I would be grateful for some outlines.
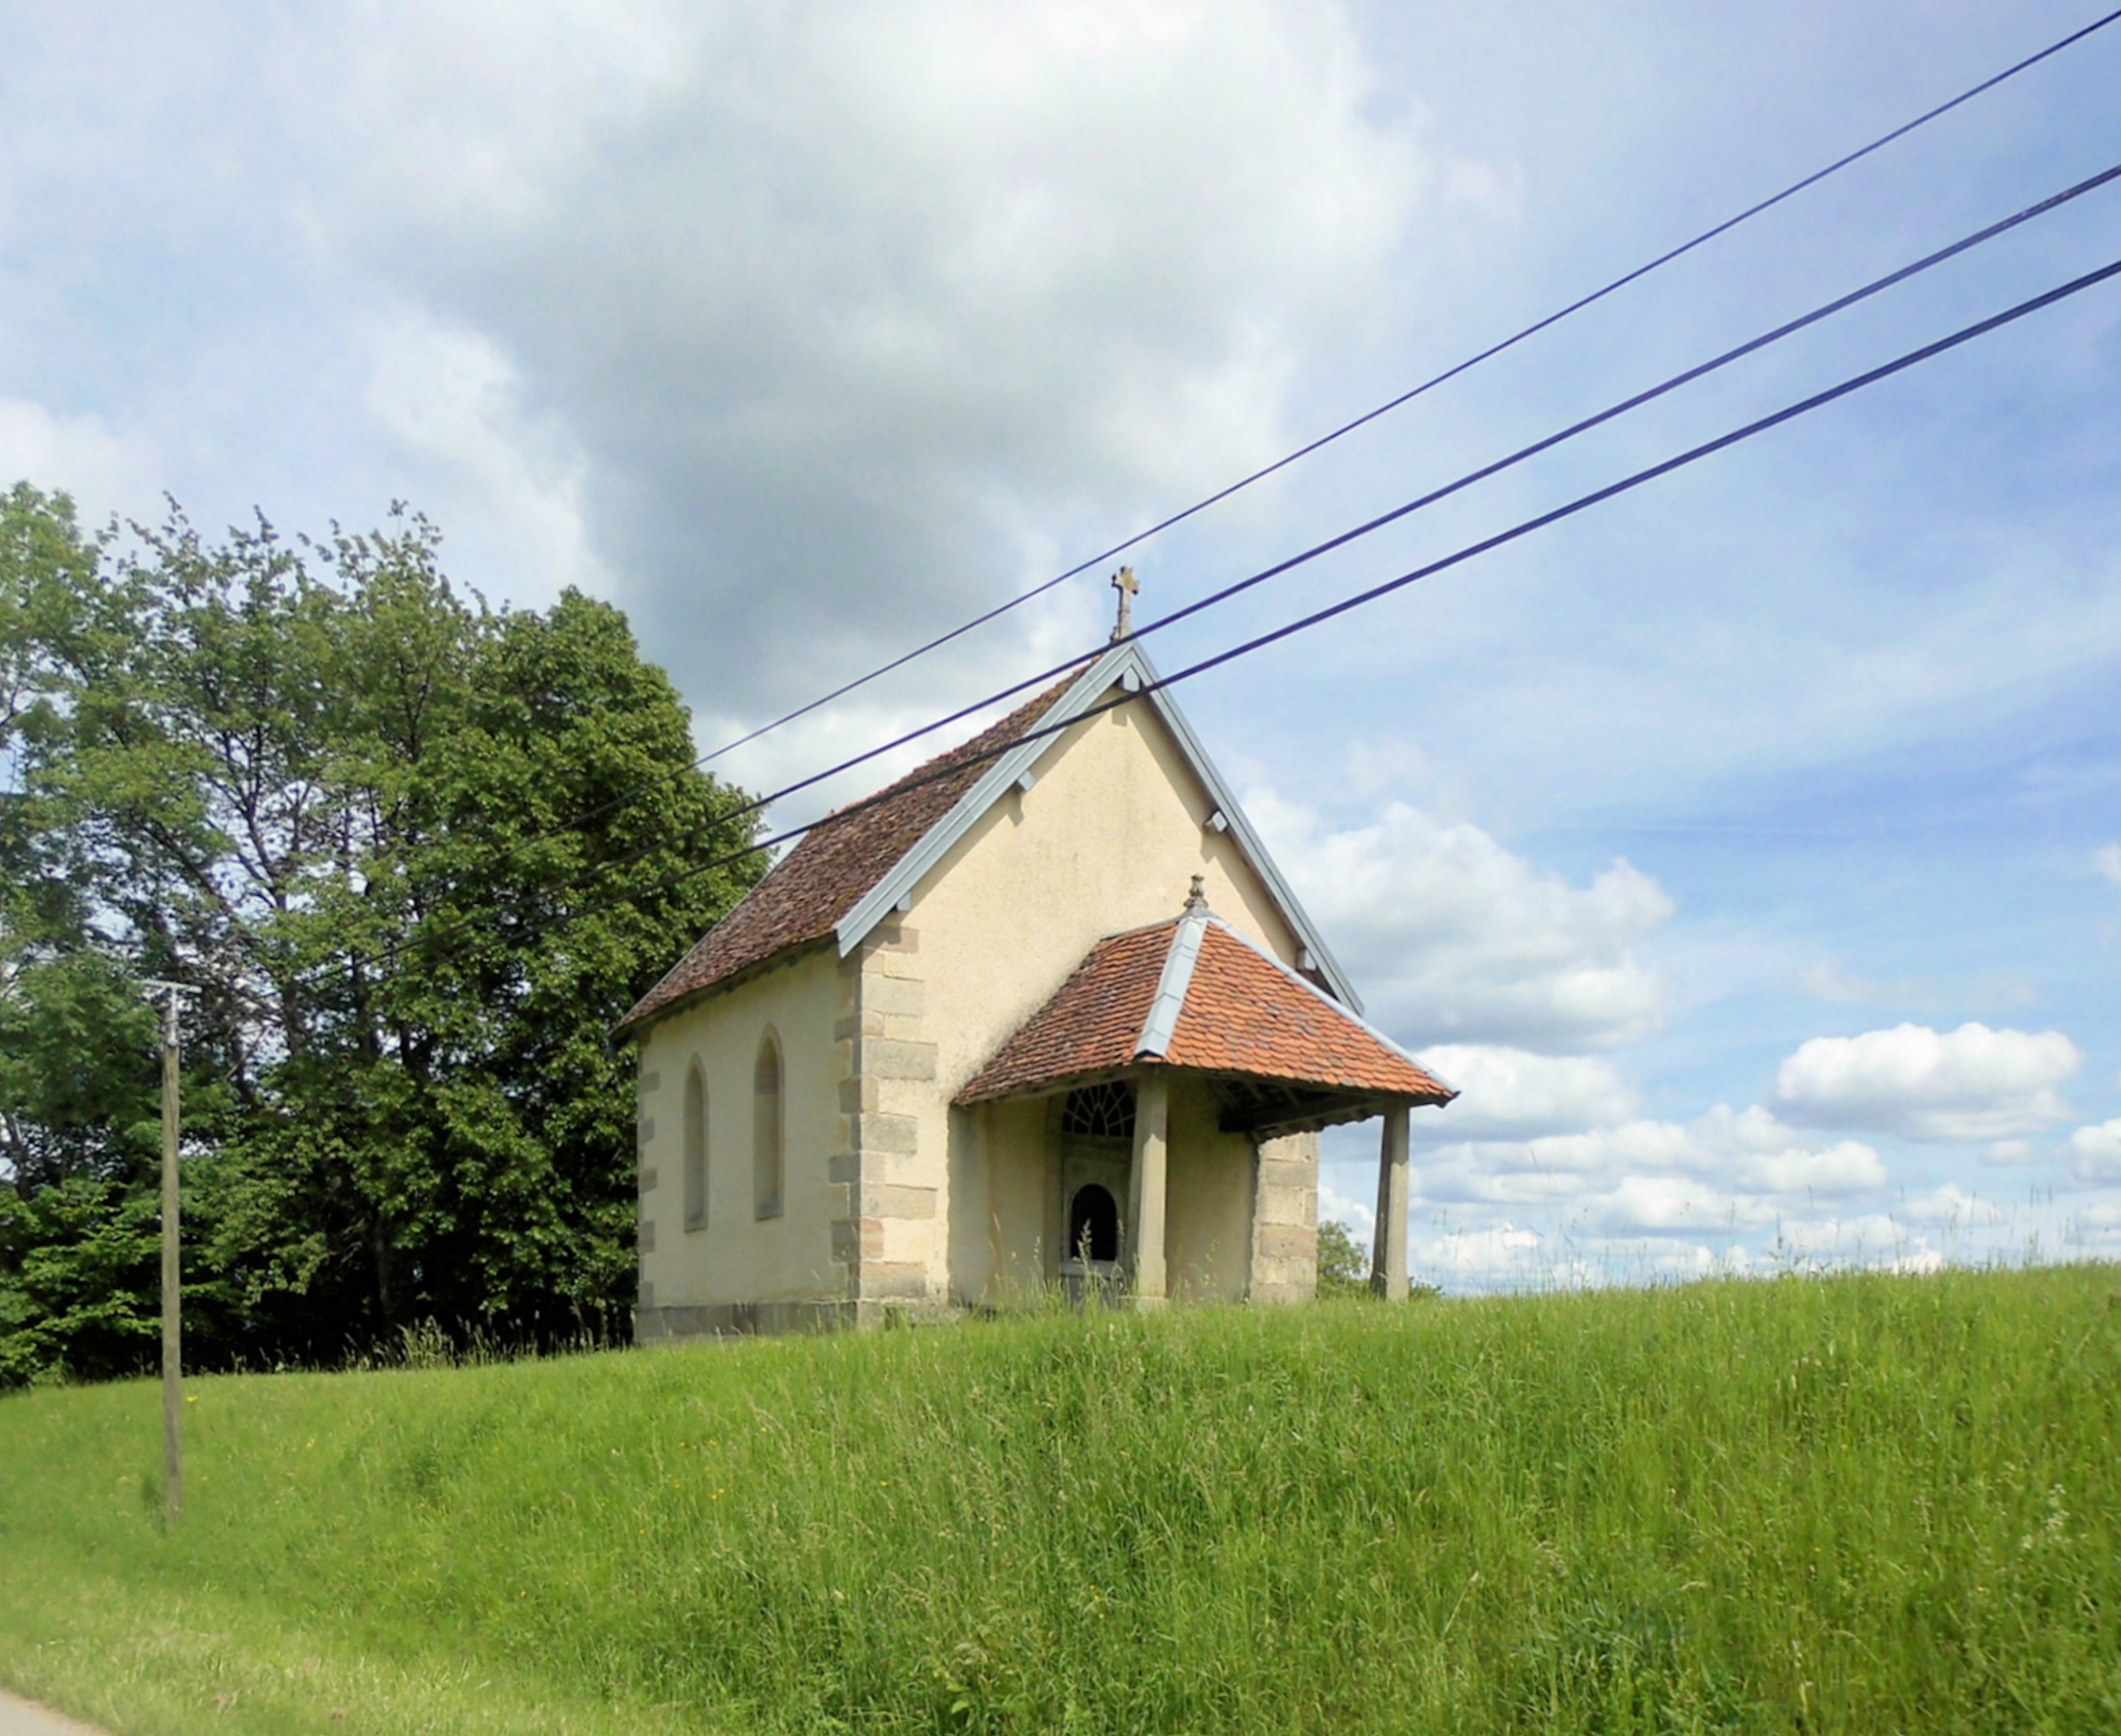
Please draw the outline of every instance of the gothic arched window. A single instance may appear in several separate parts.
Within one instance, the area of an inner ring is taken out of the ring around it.
[[[779,1216],[782,1212],[785,1168],[785,1081],[782,1054],[776,1034],[770,1029],[762,1038],[754,1071],[753,1109],[753,1168],[755,1217],[762,1220]]]
[[[683,1159],[684,1225],[688,1230],[706,1229],[708,1220],[708,1110],[706,1090],[699,1063],[695,1060],[687,1073],[683,1100]]]

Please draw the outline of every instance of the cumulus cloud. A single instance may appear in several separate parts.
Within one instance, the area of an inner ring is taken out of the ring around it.
[[[2121,1118],[2100,1124],[2084,1126],[2072,1133],[2063,1148],[2074,1179],[2086,1185],[2121,1183]]]
[[[1970,1022],[1948,1034],[1910,1024],[1851,1037],[1809,1039],[1783,1062],[1778,1072],[1777,1100],[1791,1117],[1812,1125],[1894,1132],[1923,1140],[1979,1143],[2007,1139],[2050,1125],[2069,1113],[2055,1088],[2076,1073],[2083,1058],[2074,1043],[2059,1031],[2032,1034]]]
[[[1344,7],[1285,0],[1046,0],[1000,9],[961,0],[855,0],[855,4],[522,6],[366,15],[344,35],[314,31],[290,50],[324,182],[312,204],[320,245],[506,353],[532,402],[562,417],[590,463],[584,507],[608,563],[629,576],[629,605],[703,705],[743,710],[797,696],[1017,586],[1023,526],[1168,504],[1252,464],[1283,441],[1282,403],[1297,367],[1383,292],[1386,268],[1452,165],[1375,96]],[[1451,196],[1487,184],[1461,168]]]
[[[448,328],[413,309],[371,324],[366,406],[396,444],[422,464],[433,497],[422,504],[443,523],[503,526],[506,546],[487,552],[487,565],[511,575],[510,602],[541,606],[571,584],[596,590],[608,589],[608,576],[590,547],[584,508],[585,457],[556,417],[528,413],[517,370],[492,342],[476,332]]]
[[[100,416],[58,414],[39,403],[16,397],[0,397],[0,490],[25,478],[45,489],[72,494],[85,522],[93,523],[111,514],[152,516],[161,478],[159,454],[152,438],[114,428]]]
[[[1403,803],[1388,804],[1373,824],[1335,831],[1314,812],[1266,792],[1254,792],[1246,804],[1275,845],[1280,859],[1389,1029],[1410,1044],[1502,1045],[1552,1054],[1622,1043],[1649,1034],[1662,1023],[1668,994],[1662,975],[1636,953],[1673,915],[1674,903],[1653,878],[1619,859],[1583,888],[1535,866],[1472,824],[1447,821]]]
[[[1425,1066],[1461,1094],[1438,1114],[1415,1118],[1415,1132],[1426,1138],[1522,1137],[1587,1126],[1602,1126],[1625,1121],[1634,1113],[1636,1094],[1612,1066],[1601,1058],[1579,1056],[1547,1056],[1504,1046],[1453,1045],[1430,1046],[1417,1057]]]
[[[1480,1289],[1531,1281],[1565,1282],[1587,1276],[1566,1259],[1557,1258],[1548,1248],[1547,1239],[1535,1231],[1504,1222],[1478,1230],[1455,1230],[1410,1244],[1410,1264],[1416,1269],[1441,1275],[1445,1281]]]
[[[1611,1127],[1511,1141],[1470,1141],[1425,1157],[1418,1171],[1419,1191],[1425,1199],[1455,1204],[1564,1206],[1607,1233],[1708,1227],[1755,1228],[1815,1197],[1844,1196],[1883,1187],[1889,1176],[1878,1152],[1858,1141],[1828,1141],[1788,1126],[1764,1108],[1717,1107],[1689,1123],[1638,1118]]]

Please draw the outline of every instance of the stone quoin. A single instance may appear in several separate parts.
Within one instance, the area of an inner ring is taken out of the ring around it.
[[[1138,645],[1123,635],[1106,651],[963,746],[818,824],[626,1015],[616,1032],[638,1050],[641,1339],[873,1323],[898,1310],[926,1317],[1023,1300],[1058,1286],[1155,1308],[1168,1300],[1295,1302],[1315,1292],[1318,1131],[1334,1123],[1382,1117],[1377,1283],[1387,1296],[1405,1296],[1407,1113],[1454,1093],[1362,1019],[1354,992]]]

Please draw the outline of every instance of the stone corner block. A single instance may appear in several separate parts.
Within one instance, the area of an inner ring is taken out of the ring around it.
[[[890,1039],[874,1039],[863,1042],[860,1065],[864,1074],[881,1080],[932,1081],[937,1077],[937,1046],[934,1043]]]

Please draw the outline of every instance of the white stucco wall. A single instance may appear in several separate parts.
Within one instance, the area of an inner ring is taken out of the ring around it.
[[[995,1300],[1051,1278],[1057,1251],[1051,1105],[1037,1101],[953,1112],[949,1099],[1106,935],[1176,917],[1197,873],[1217,913],[1276,956],[1294,964],[1299,942],[1229,835],[1208,829],[1212,803],[1160,720],[1146,704],[1088,719],[1048,745],[1032,787],[1004,796],[922,880],[906,909],[844,962],[830,944],[655,1023],[641,1041],[643,1309],[828,1302],[853,1295],[916,1301]],[[1252,1271],[1254,1156],[1249,1141],[1218,1132],[1211,1092],[1199,1081],[1174,1092],[1166,1242],[1173,1293],[1200,1299],[1242,1297]],[[751,1080],[761,1035],[770,1023],[780,1033],[786,1072],[787,1167],[784,1216],[754,1222],[751,1192]],[[710,1088],[710,1210],[706,1229],[685,1229],[683,1144],[684,1075],[697,1057]]]
[[[1264,884],[1245,863],[1230,836],[1206,830],[1210,805],[1167,731],[1144,704],[1096,716],[1058,737],[1041,763],[1033,789],[1005,796],[923,880],[906,922],[920,931],[930,1039],[937,1044],[938,1083],[946,1100],[1057,987],[1100,937],[1178,915],[1194,873],[1203,875],[1209,901],[1218,914],[1285,962],[1294,963],[1298,945]]]
[[[1228,835],[1207,829],[1213,804],[1161,721],[1144,705],[1095,716],[1056,739],[1030,791],[1007,795],[923,880],[904,922],[917,932],[925,992],[924,1037],[935,1046],[935,1090],[922,1116],[921,1150],[953,1155],[933,1170],[953,1234],[937,1247],[936,1291],[985,1298],[1050,1230],[1044,1176],[1044,1108],[998,1106],[977,1118],[950,1114],[949,1100],[1005,1039],[1047,999],[1101,937],[1178,915],[1195,874],[1202,875],[1211,908],[1276,956],[1294,964],[1299,945],[1267,889]],[[1182,1113],[1168,1191],[1172,1280],[1197,1295],[1241,1296],[1250,1253],[1251,1146],[1188,1110]],[[977,1214],[983,1234],[968,1234],[961,1217]]]
[[[831,1185],[827,1165],[841,1142],[834,1030],[841,992],[838,960],[824,947],[650,1025],[641,1044],[641,1194],[643,1303],[657,1308],[836,1299],[842,1286],[841,1272],[832,1258],[831,1225],[841,1214],[846,1190]],[[785,1168],[782,1215],[761,1221],[753,1216],[753,1072],[768,1026],[778,1032],[783,1057]],[[688,1230],[684,1221],[683,1095],[687,1069],[696,1059],[703,1069],[708,1104],[708,1225]]]

